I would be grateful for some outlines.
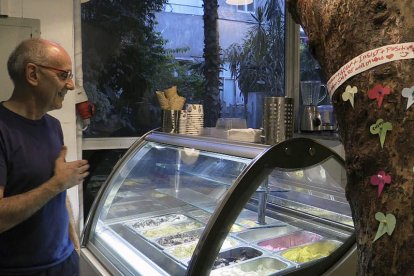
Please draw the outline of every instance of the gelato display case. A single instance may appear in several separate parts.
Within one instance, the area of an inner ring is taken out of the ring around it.
[[[320,275],[327,272],[344,270],[349,273],[355,269],[353,261],[355,238],[350,208],[344,194],[346,175],[343,168],[343,160],[336,153],[312,140],[304,138],[296,138],[272,146],[223,140],[214,138],[162,133],[154,131],[145,135],[135,142],[114,168],[96,197],[83,232],[80,264],[82,275],[292,275]]]

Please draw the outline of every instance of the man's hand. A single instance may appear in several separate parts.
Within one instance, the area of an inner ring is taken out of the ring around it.
[[[55,162],[54,176],[50,179],[38,187],[22,194],[20,194],[8,197],[4,197],[4,185],[0,186],[0,234],[25,220],[37,211],[52,198],[61,192],[76,185],[81,183],[88,174],[89,166],[87,160],[81,160],[70,162],[65,161],[67,150],[66,146],[63,146],[59,155]]]
[[[79,160],[70,162],[66,162],[65,159],[67,152],[67,147],[63,146],[58,157],[55,162],[54,176],[53,177],[57,184],[59,190],[63,191],[74,186],[79,184],[83,181],[85,177],[89,175],[88,168],[89,170],[89,165],[87,160]]]

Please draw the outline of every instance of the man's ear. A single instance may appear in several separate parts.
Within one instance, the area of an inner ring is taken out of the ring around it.
[[[38,84],[38,69],[36,65],[32,63],[28,63],[26,66],[25,71],[25,76],[28,83],[34,86],[37,86]]]

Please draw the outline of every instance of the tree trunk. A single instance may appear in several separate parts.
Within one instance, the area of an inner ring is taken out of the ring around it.
[[[407,109],[407,98],[401,96],[402,89],[414,86],[414,59],[392,61],[372,68],[347,79],[334,93],[332,99],[339,128],[340,136],[345,149],[348,180],[346,194],[351,207],[356,231],[358,254],[358,275],[410,275],[414,274],[413,188],[414,144],[411,140],[414,136],[414,105]],[[309,38],[310,47],[328,79],[346,63],[364,52],[388,45],[414,41],[414,1],[407,0],[287,0],[288,8],[297,22],[303,26]],[[396,226],[391,236],[385,234],[373,243],[379,224],[375,217],[376,212],[393,214],[396,218]],[[379,136],[371,134],[370,127],[380,118],[392,124],[392,130],[388,132],[382,149]],[[376,175],[382,170],[392,176],[391,185],[386,185],[381,195],[377,195],[377,187],[370,184],[370,177]],[[375,100],[368,98],[367,92],[378,84],[391,88],[391,93],[385,96],[380,108]],[[341,99],[347,85],[356,86],[359,92],[354,96],[354,109],[349,102]]]
[[[204,14],[203,18],[204,22],[204,56],[205,62],[203,72],[205,79],[204,109],[204,117],[205,126],[210,127],[215,126],[217,120],[220,116],[221,107],[220,102],[220,90],[219,92],[220,80],[219,76],[220,68],[219,45],[219,36],[217,27],[218,13],[218,0],[204,0]]]

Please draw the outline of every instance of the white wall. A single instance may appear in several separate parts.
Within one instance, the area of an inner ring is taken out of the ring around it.
[[[40,37],[57,42],[65,48],[71,57],[74,64],[74,39],[73,0],[0,0],[0,13],[5,14],[11,17],[19,17],[40,19],[40,27],[41,33]],[[59,119],[62,125],[65,142],[68,148],[68,154],[65,160],[70,161],[78,159],[76,132],[75,92],[69,92],[66,96],[61,110],[54,111],[49,114]],[[76,219],[79,219],[79,203],[78,188],[74,187],[68,191],[72,204]]]

